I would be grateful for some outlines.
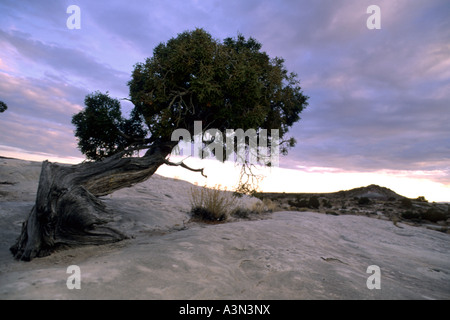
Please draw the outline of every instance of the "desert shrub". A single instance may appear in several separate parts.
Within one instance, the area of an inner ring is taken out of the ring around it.
[[[447,218],[446,214],[434,208],[431,208],[429,209],[421,215],[422,219],[427,220],[431,222],[436,222],[444,220],[448,219]]]
[[[331,202],[327,199],[323,199],[322,204],[323,207],[328,208],[332,208],[332,206]]]
[[[305,199],[303,199],[297,202],[297,207],[302,208],[308,208],[309,206],[309,202]]]
[[[314,196],[310,197],[308,204],[308,207],[311,208],[318,209],[320,207],[320,203],[318,198],[317,196]]]
[[[266,198],[264,198],[263,201],[264,209],[268,212],[272,212],[276,211],[277,207],[278,207],[276,203],[270,199]]]
[[[419,196],[416,200],[416,201],[423,202],[428,202],[428,200],[426,200],[424,196]]]
[[[246,208],[237,207],[231,212],[231,216],[235,217],[236,218],[244,219],[248,219],[250,215],[252,212],[250,209]]]
[[[226,220],[232,211],[236,209],[237,201],[236,196],[229,192],[220,189],[220,185],[213,188],[202,187],[202,188],[195,187],[191,188],[191,212],[194,218],[204,221],[222,221]]]
[[[223,213],[213,213],[210,211],[204,208],[200,207],[196,207],[191,210],[191,212],[193,220],[202,221],[218,222],[227,220],[227,215]]]
[[[304,199],[300,199],[298,196],[296,199],[296,201],[289,200],[288,203],[290,205],[297,208],[307,208],[308,206],[308,201]]]
[[[407,198],[403,198],[401,201],[401,207],[405,208],[406,209],[412,208],[412,202],[411,200]]]
[[[367,205],[371,204],[371,200],[367,197],[362,197],[358,199],[358,204],[361,205]]]
[[[297,197],[296,201],[288,201],[288,204],[294,207],[299,208],[304,208],[317,209],[320,207],[320,203],[318,197],[316,196],[311,196],[308,200],[304,199],[299,199],[301,198]]]
[[[420,213],[408,210],[400,214],[403,219],[413,220],[417,220],[422,218],[421,217]]]
[[[251,212],[259,214],[261,214],[264,210],[265,209],[264,206],[263,202],[256,202],[252,205],[251,210]]]
[[[267,198],[264,198],[262,201],[254,202],[251,208],[251,212],[255,213],[260,214],[264,212],[272,212],[276,209],[277,205],[271,200]]]

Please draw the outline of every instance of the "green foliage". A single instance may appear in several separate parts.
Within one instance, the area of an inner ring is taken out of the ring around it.
[[[7,110],[7,105],[2,101],[0,101],[0,113],[1,113]]]
[[[307,105],[308,96],[303,95],[296,75],[288,73],[281,58],[270,58],[266,53],[261,51],[261,44],[252,38],[245,39],[241,34],[236,38],[227,38],[221,42],[214,39],[203,28],[192,31],[186,31],[154,48],[153,55],[144,62],[135,64],[129,84],[130,101],[134,104],[130,120],[125,120],[120,113],[117,101],[98,93],[89,96],[86,110],[74,116],[74,123],[81,151],[92,159],[100,159],[131,146],[150,144],[155,141],[170,141],[172,132],[179,128],[185,128],[193,135],[194,121],[203,121],[203,129],[215,128],[223,132],[227,129],[267,129],[279,129],[280,140],[287,141],[281,146],[281,152],[285,154],[288,148],[294,146],[295,140],[284,137],[289,128],[300,119],[299,115]],[[268,146],[272,145],[270,136]]]
[[[139,124],[132,120],[127,120],[122,117],[120,106],[120,102],[116,99],[109,97],[108,93],[104,94],[96,91],[95,93],[87,95],[84,102],[87,108],[72,117],[72,123],[76,126],[75,134],[78,138],[78,145],[82,153],[86,155],[88,159],[99,160],[123,150],[130,144],[130,138],[126,136],[131,135],[137,136],[141,134],[141,140],[145,134]]]

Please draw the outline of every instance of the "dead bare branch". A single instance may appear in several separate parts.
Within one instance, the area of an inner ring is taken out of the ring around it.
[[[166,159],[164,162],[166,165],[173,166],[180,166],[188,170],[195,172],[200,172],[202,176],[204,176],[206,179],[207,177],[204,173],[204,168],[199,169],[195,169],[188,166],[182,161],[175,163],[170,161]]]

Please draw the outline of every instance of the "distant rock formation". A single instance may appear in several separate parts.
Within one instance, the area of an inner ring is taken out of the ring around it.
[[[362,187],[330,193],[264,193],[258,194],[259,199],[263,199],[267,198],[275,202],[278,207],[284,210],[313,211],[334,215],[343,215],[347,214],[372,216],[381,219],[387,219],[392,221],[396,227],[398,222],[409,223],[415,225],[424,225],[428,228],[439,231],[450,233],[450,204],[446,203],[429,203],[423,196],[416,199],[410,199],[398,194],[390,189],[373,184],[365,187]]]
[[[370,199],[385,200],[400,200],[406,197],[400,195],[388,188],[379,186],[374,184],[364,187],[355,188],[350,190],[345,191],[341,191],[334,193],[338,196],[346,198],[361,198],[365,197]]]

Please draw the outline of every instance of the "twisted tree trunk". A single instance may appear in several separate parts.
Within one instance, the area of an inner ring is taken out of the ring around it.
[[[31,211],[27,220],[23,224],[21,234],[14,245],[10,248],[15,258],[28,261],[34,258],[48,255],[55,249],[62,246],[71,246],[91,244],[102,244],[119,241],[128,237],[121,232],[106,226],[108,219],[105,205],[97,197],[109,194],[119,189],[132,186],[149,178],[162,164],[167,163],[166,157],[176,143],[172,142],[167,144],[154,146],[142,157],[127,157],[113,156],[98,162],[89,162],[71,166],[52,163],[43,161],[35,205]]]

